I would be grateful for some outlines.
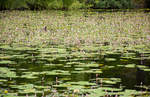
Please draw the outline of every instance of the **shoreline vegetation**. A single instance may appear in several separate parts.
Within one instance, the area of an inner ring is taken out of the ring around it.
[[[149,0],[20,0],[0,0],[0,10],[15,10],[13,9],[24,10],[26,9],[31,10],[40,10],[49,9],[62,10],[79,9],[127,9],[144,8],[150,8],[149,4],[150,2]]]
[[[109,46],[113,48],[114,49],[122,48],[123,47],[127,48],[138,47],[145,48],[149,48],[150,38],[150,14],[149,12],[137,11],[133,11],[127,12],[129,11],[122,12],[124,11],[112,12],[101,12],[95,11],[97,12],[87,10],[65,11],[56,10],[52,10],[46,11],[48,10],[38,11],[28,11],[30,10],[22,11],[15,10],[11,11],[1,11],[0,14],[0,43],[3,44],[7,44],[12,45],[17,44],[21,45],[22,44],[28,46],[33,46],[44,47],[52,45],[59,45],[81,47],[84,45],[93,46],[95,45],[100,46]]]

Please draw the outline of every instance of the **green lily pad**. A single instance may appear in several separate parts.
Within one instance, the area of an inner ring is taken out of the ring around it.
[[[116,61],[116,59],[114,58],[105,58],[105,61],[109,61],[108,62],[112,61]]]
[[[70,91],[71,90],[81,90],[85,87],[81,85],[71,85],[71,87],[68,87]]]
[[[148,72],[150,71],[150,69],[141,69]]]
[[[12,71],[8,68],[4,67],[0,67],[0,77],[7,78],[16,78],[17,76],[16,77],[16,72]]]
[[[2,60],[1,62],[0,60],[0,64],[3,65],[10,65],[13,64],[11,65],[17,64],[13,61],[7,60]]]
[[[115,68],[115,66],[108,66],[108,68]]]
[[[75,68],[75,70],[80,71],[84,70],[84,68]]]
[[[73,71],[70,73],[93,73],[93,70],[84,70],[82,71]]]
[[[104,83],[109,84],[116,84],[116,82],[114,81],[107,80],[105,81],[104,82]]]
[[[8,45],[3,45],[1,46],[0,47],[2,49],[11,50],[13,48]]]
[[[76,85],[87,86],[92,86],[97,84],[95,83],[90,83],[87,81],[81,81],[77,82],[67,82],[66,84]]]
[[[17,47],[13,48],[13,50],[20,51],[32,51],[36,50],[36,48],[26,47]]]
[[[40,51],[42,53],[46,54],[51,53],[57,53],[62,54],[66,53],[66,49],[53,48],[42,48],[37,51]]]
[[[44,64],[47,66],[63,66],[63,64]]]
[[[28,54],[23,54],[21,55],[12,55],[13,58],[20,59],[25,59],[26,56],[27,58]]]
[[[125,67],[130,68],[135,68],[136,65],[134,64],[128,64],[126,65],[125,66]]]
[[[19,90],[18,93],[22,94],[35,93],[36,91],[36,90],[32,88],[30,89]]]
[[[58,70],[55,70],[51,71],[44,71],[39,74],[50,75],[72,75],[68,72],[70,71],[64,71]]]
[[[53,85],[54,88],[67,88],[73,86],[69,84],[60,84],[58,85]]]
[[[99,64],[92,63],[94,64],[86,64],[80,65],[76,65],[73,67],[85,68],[96,67],[94,68],[99,67]]]
[[[35,88],[40,89],[47,89],[51,87],[46,86],[34,86]]]
[[[32,84],[27,84],[23,85],[11,85],[10,84],[11,88],[15,88],[21,90],[29,90],[34,88],[34,85]]]
[[[119,65],[116,66],[120,67],[124,67],[126,65],[124,65],[119,64]]]
[[[123,55],[121,56],[126,57],[135,57],[136,53],[123,53]]]
[[[18,97],[17,94],[18,93],[7,93],[7,94],[3,96],[5,97]]]
[[[147,66],[143,65],[136,65],[138,68],[143,69],[149,68]]]
[[[88,46],[84,46],[79,49],[82,50],[83,50],[87,52],[95,52],[100,50],[100,47]]]
[[[27,75],[22,75],[21,78],[32,79],[38,78],[38,77],[31,74],[25,74]]]
[[[0,82],[6,82],[8,80],[4,79],[0,79]]]
[[[12,58],[13,58],[13,57],[9,55],[5,55],[1,54],[0,57],[1,60],[8,60]]]

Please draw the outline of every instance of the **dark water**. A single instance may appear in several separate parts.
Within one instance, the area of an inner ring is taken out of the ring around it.
[[[132,50],[124,52],[119,51],[109,51],[103,48],[105,47],[88,47],[81,49],[74,47],[65,48],[64,46],[54,46],[46,48],[41,48],[18,46],[0,45],[0,84],[1,90],[0,95],[12,97],[15,96],[33,96],[42,97],[40,96],[49,97],[94,97],[92,96],[99,97],[111,97],[115,96],[124,97],[149,97],[150,91],[150,51],[144,51]]]

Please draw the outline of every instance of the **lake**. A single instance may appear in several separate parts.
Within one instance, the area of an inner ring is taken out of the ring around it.
[[[4,11],[0,12],[0,36],[0,96],[5,97],[149,97],[150,95],[150,27],[150,13],[142,10],[130,11],[115,11],[109,10],[104,12],[100,10],[90,11],[92,10],[70,11],[67,12],[58,10],[59,11]]]

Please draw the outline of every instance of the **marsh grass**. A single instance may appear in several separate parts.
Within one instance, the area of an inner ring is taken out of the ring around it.
[[[150,13],[138,12],[104,12],[102,13],[86,11],[70,11],[66,12],[62,11],[3,11],[1,12],[0,13],[0,43],[7,44],[22,44],[30,46],[38,46],[43,47],[48,46],[53,44],[56,45],[75,46],[80,47],[83,45],[99,45],[97,46],[107,45],[111,46],[113,49],[117,49],[119,47],[129,47],[131,48],[137,46],[142,45],[145,47],[150,47],[149,45],[150,41]]]

